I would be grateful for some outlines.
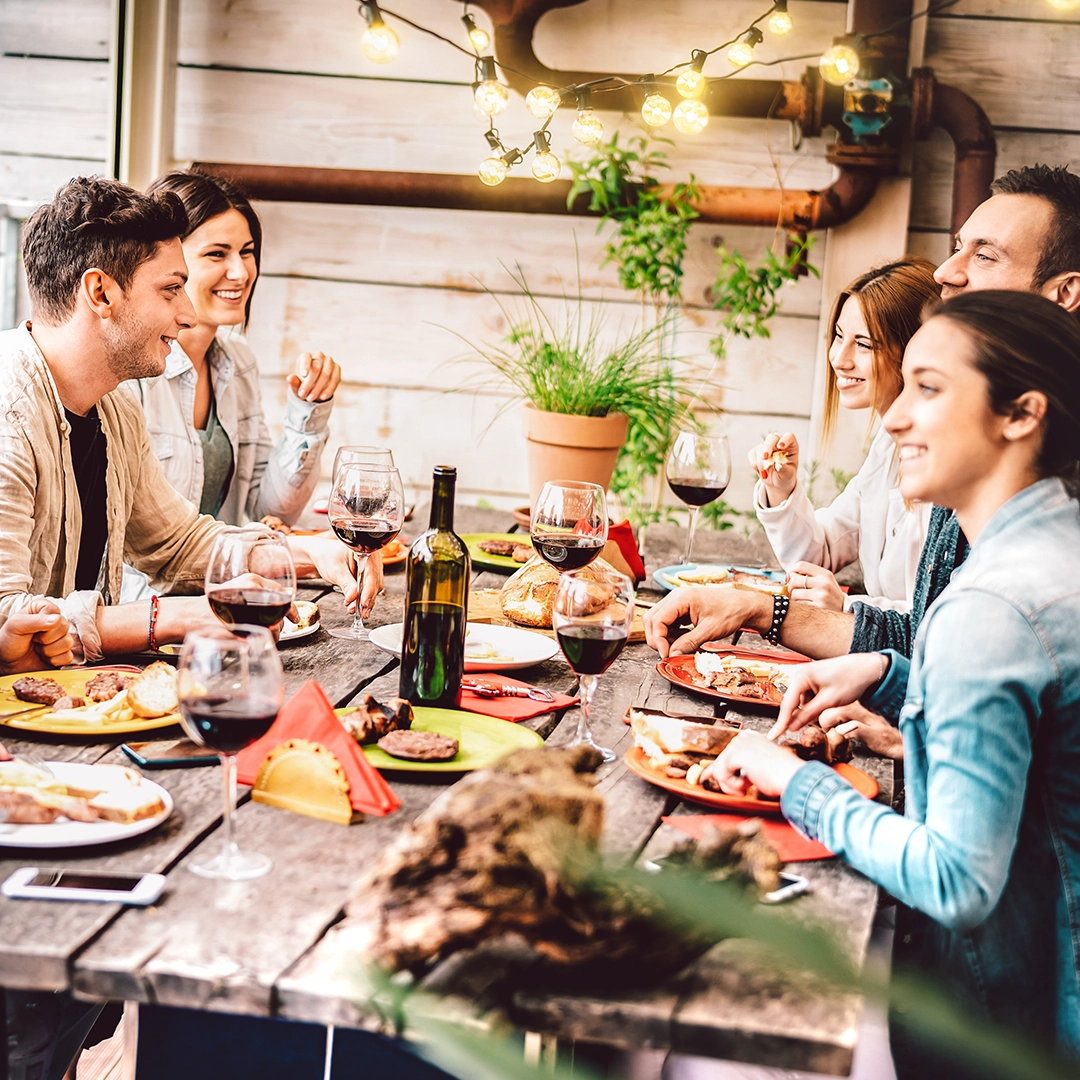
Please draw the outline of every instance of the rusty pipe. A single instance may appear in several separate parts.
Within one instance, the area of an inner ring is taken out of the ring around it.
[[[330,203],[591,216],[586,195],[580,196],[569,210],[566,203],[571,183],[562,181],[541,185],[530,179],[511,177],[496,187],[484,187],[475,176],[196,162],[193,167],[203,173],[227,178],[239,184],[251,198],[273,201]],[[798,229],[827,228],[851,219],[867,204],[877,188],[880,172],[872,169],[843,169],[832,186],[820,191],[702,186],[695,206],[703,223],[776,226]]]
[[[933,117],[936,126],[941,126],[951,137],[955,148],[951,227],[953,235],[957,233],[975,208],[991,196],[990,185],[995,176],[996,152],[995,134],[988,118],[980,106],[966,94],[954,87],[935,83]]]

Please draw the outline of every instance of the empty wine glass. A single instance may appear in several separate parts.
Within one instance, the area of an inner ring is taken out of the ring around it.
[[[627,643],[634,614],[634,588],[630,579],[618,571],[590,568],[561,574],[553,605],[553,627],[567,663],[578,676],[581,700],[577,734],[569,746],[588,745],[599,751],[606,763],[615,760],[614,751],[596,744],[590,729],[592,703],[600,677],[611,665]]]
[[[210,554],[203,588],[213,611],[224,624],[251,624],[269,627],[283,620],[295,598],[296,586],[295,568],[286,537],[270,529],[250,527],[225,529],[216,539]]]
[[[220,854],[188,863],[191,870],[204,877],[244,880],[263,876],[273,865],[266,855],[240,851],[233,838],[233,816],[236,800],[236,754],[266,733],[278,715],[284,696],[282,668],[275,643],[266,627],[248,625],[187,633],[178,663],[178,691],[182,727],[193,741],[218,752],[221,759],[224,787],[223,843]]]
[[[360,594],[364,569],[368,556],[394,539],[400,531],[404,520],[405,502],[399,470],[381,464],[361,463],[345,463],[336,471],[328,508],[328,520],[335,535],[353,551],[358,592],[353,623],[349,628],[330,630],[331,636],[364,640],[369,640],[369,631],[364,627],[361,611]]]
[[[389,448],[363,445],[343,445],[336,451],[332,474],[335,478],[342,464],[364,464],[381,465],[391,468],[395,467],[392,452]]]
[[[578,569],[593,561],[602,551],[607,541],[608,523],[604,491],[599,485],[576,481],[548,481],[544,485],[533,508],[530,523],[530,535],[536,551],[550,564],[561,571]]]
[[[698,509],[718,499],[726,490],[731,478],[731,457],[727,437],[723,435],[707,435],[683,430],[678,435],[667,456],[665,467],[667,482],[672,491],[689,509],[689,526],[683,563],[690,564]]]

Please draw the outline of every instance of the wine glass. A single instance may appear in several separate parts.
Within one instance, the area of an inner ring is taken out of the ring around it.
[[[615,570],[590,569],[583,571],[569,571],[560,575],[553,606],[553,624],[559,644],[569,666],[578,675],[582,706],[579,714],[577,734],[569,746],[588,745],[599,751],[606,763],[615,760],[614,752],[595,743],[590,729],[591,707],[599,679],[621,652],[628,639],[634,613],[634,585],[628,577]]]
[[[332,474],[334,478],[343,464],[365,463],[376,465],[381,465],[391,468],[395,467],[392,452],[389,448],[363,445],[343,445],[336,451]]]
[[[561,572],[579,569],[593,561],[602,551],[607,541],[608,521],[603,488],[595,484],[576,481],[548,481],[544,485],[533,508],[530,523],[530,535],[536,551],[550,564]]]
[[[296,573],[287,538],[281,534],[258,526],[228,528],[217,537],[211,550],[203,588],[211,607],[225,625],[250,624],[269,627],[282,621],[296,597]]]
[[[667,456],[665,467],[667,482],[672,491],[689,509],[689,527],[683,563],[690,564],[698,509],[718,499],[726,490],[731,478],[731,456],[726,435],[708,435],[682,430],[678,435]]]
[[[265,855],[240,851],[233,838],[233,816],[236,800],[236,754],[263,736],[274,722],[282,704],[284,693],[282,668],[274,639],[264,626],[242,625],[187,633],[178,662],[178,691],[182,727],[193,741],[220,753],[224,783],[223,845],[220,854],[189,863],[190,870],[204,877],[244,880],[263,876],[272,866],[271,860]]]
[[[355,567],[358,592],[353,623],[349,628],[330,630],[332,636],[368,641],[369,633],[363,624],[359,594],[365,565],[369,555],[389,543],[398,535],[404,520],[405,498],[399,471],[382,464],[345,463],[336,471],[328,508],[328,520],[335,535],[354,551]]]

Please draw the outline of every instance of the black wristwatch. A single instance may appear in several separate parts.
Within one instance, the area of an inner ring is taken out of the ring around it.
[[[777,593],[773,595],[773,601],[772,620],[769,629],[763,634],[764,638],[775,645],[781,645],[780,630],[789,610],[791,601],[788,596]]]

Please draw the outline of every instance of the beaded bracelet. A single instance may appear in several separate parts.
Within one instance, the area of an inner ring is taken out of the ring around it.
[[[156,626],[158,618],[160,602],[159,598],[156,594],[152,594],[150,611],[148,624],[147,643],[149,651],[159,654],[162,650],[158,647],[156,639]]]
[[[780,594],[774,594],[772,619],[770,627],[764,634],[765,639],[776,645],[781,645],[780,634],[781,627],[788,613],[790,605],[790,598]]]

